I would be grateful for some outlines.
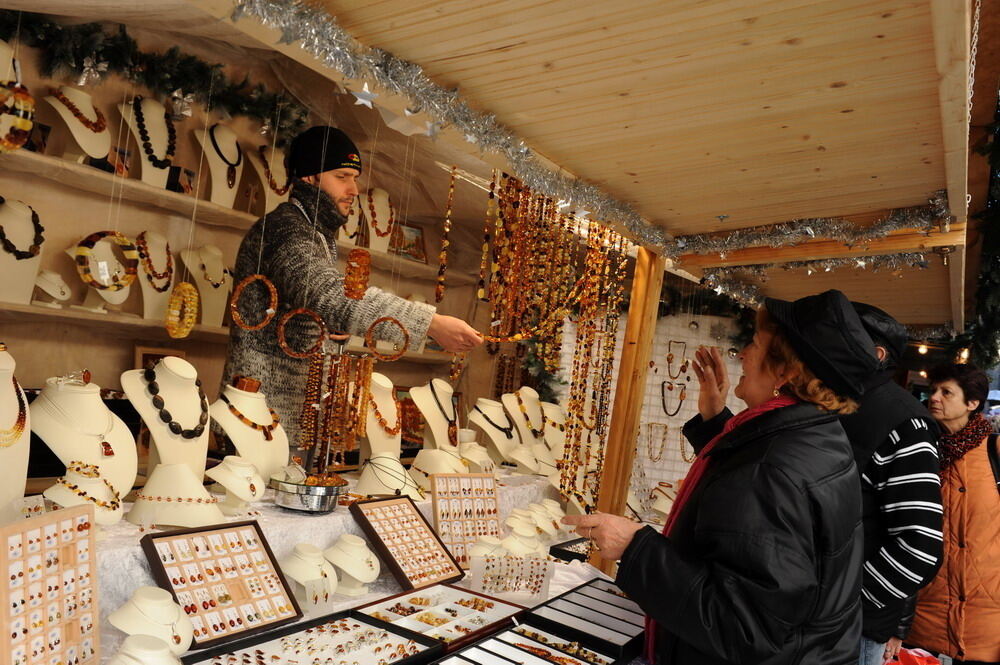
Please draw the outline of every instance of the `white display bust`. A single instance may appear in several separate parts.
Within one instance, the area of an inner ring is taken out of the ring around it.
[[[235,447],[239,456],[254,466],[263,478],[268,479],[287,465],[289,460],[289,444],[287,434],[279,422],[268,434],[244,423],[232,411],[230,405],[246,418],[258,425],[268,428],[273,421],[272,412],[263,393],[259,392],[260,381],[247,377],[234,377],[233,384],[224,387],[219,399],[210,406],[210,414],[213,421],[218,424]]]
[[[249,150],[244,153],[261,182],[264,199],[264,211],[272,211],[278,204],[288,201],[291,189],[289,177],[285,167],[285,154],[283,150],[270,146],[261,146],[253,150]],[[265,168],[265,162],[275,184],[279,190],[287,186],[287,190],[280,194],[270,185]]]
[[[239,144],[237,134],[230,128],[221,124],[216,124],[208,128],[196,130],[192,133],[202,148],[210,176],[210,187],[209,200],[224,207],[232,208],[238,191],[238,187],[245,163],[243,151]]]
[[[656,487],[652,490],[653,498],[651,509],[661,515],[665,516],[669,515],[677,495],[677,491],[672,483],[666,482],[658,482]]]
[[[341,573],[337,590],[340,594],[350,596],[359,596],[368,593],[368,585],[374,582],[380,573],[380,562],[376,556],[368,547],[366,542],[361,538],[355,535],[346,533],[341,535],[335,543],[323,552],[324,558],[335,566]]]
[[[44,497],[64,508],[82,505],[90,505],[94,506],[95,521],[98,525],[105,526],[117,523],[123,515],[120,497],[113,487],[102,478],[95,467],[87,465],[86,469],[94,473],[83,473],[70,463],[64,477],[42,492]],[[75,491],[69,485],[76,487]],[[98,501],[105,505],[98,505]]]
[[[121,384],[126,395],[150,430],[153,444],[150,450],[150,469],[160,462],[168,464],[182,463],[187,465],[198,480],[202,478],[206,463],[209,433],[209,423],[207,410],[202,417],[202,402],[196,370],[191,364],[180,358],[169,356],[160,360],[153,369],[159,389],[159,396],[163,398],[164,408],[177,423],[186,430],[191,430],[200,424],[205,427],[200,437],[188,439],[172,432],[160,416],[160,410],[155,407],[144,376],[145,370],[128,370],[121,375]]]
[[[516,464],[516,473],[527,474],[538,473],[539,466],[529,444],[531,439],[525,440],[516,420],[511,416],[504,403],[480,398],[469,415],[469,421],[479,426],[487,435],[488,444],[487,448],[498,462],[504,461]],[[502,400],[509,396],[505,395]],[[512,436],[508,437],[509,432]]]
[[[181,251],[180,256],[192,277],[200,295],[200,322],[207,326],[221,327],[228,307],[229,295],[232,288],[232,278],[224,263],[222,250],[215,245],[205,245],[193,250],[189,249]]]
[[[458,412],[453,400],[453,389],[445,380],[433,379],[428,385],[415,387],[410,390],[410,396],[424,417],[425,423],[425,448],[418,452],[410,469],[410,474],[425,490],[430,488],[429,476],[442,473],[467,473],[469,469],[468,464],[461,459],[457,438],[458,434]]]
[[[386,190],[378,188],[371,188],[368,192],[358,197],[359,205],[363,206],[368,226],[369,249],[377,252],[388,253],[391,236],[391,231],[382,237],[375,230],[376,225],[381,233],[385,233],[391,229],[394,222],[394,211],[389,194]]]
[[[114,252],[114,244],[109,238],[105,238],[95,244],[91,252],[89,263],[92,277],[98,284],[109,285],[114,282],[116,276],[124,276],[125,272],[124,266],[120,262]],[[81,305],[70,305],[74,309],[79,309],[95,313],[107,313],[106,305],[121,306],[128,298],[131,292],[132,285],[116,290],[104,289],[97,289],[88,285],[84,301]],[[75,263],[77,243],[66,249],[66,253]]]
[[[63,307],[62,303],[68,302],[72,295],[70,288],[61,275],[54,271],[42,269],[36,276],[35,285],[40,293],[40,297],[31,300],[32,305],[58,309]]]
[[[205,475],[220,484],[226,491],[226,499],[218,505],[220,509],[227,516],[242,515],[250,510],[250,504],[261,500],[266,490],[267,482],[258,472],[254,465],[238,456],[226,456],[221,463],[208,470]]]
[[[170,649],[169,645],[159,638],[147,635],[131,635],[124,640],[118,652],[108,660],[107,665],[181,665],[181,661]]]
[[[133,101],[126,104],[119,104],[118,108],[129,127],[138,148],[132,160],[132,168],[139,166],[141,181],[165,190],[170,170],[169,167],[161,168],[155,167],[144,152],[137,121],[133,107]],[[140,102],[145,126],[155,158],[162,159],[166,157],[169,141],[165,106],[154,99],[144,97]]]
[[[287,578],[296,583],[294,592],[303,605],[307,603],[318,605],[328,603],[332,595],[337,591],[338,580],[335,568],[324,558],[323,553],[318,547],[307,543],[299,543],[294,546],[291,554],[280,561],[279,566]]]
[[[459,451],[461,456],[469,465],[469,471],[473,473],[479,473],[496,474],[496,466],[487,449],[480,445],[476,440],[476,434],[475,430],[465,428],[461,428],[458,433],[459,443]]]
[[[169,275],[159,279],[149,274],[145,261],[140,261],[136,280],[139,285],[143,298],[143,318],[161,321],[166,319],[167,307],[177,271],[172,269]],[[146,230],[139,234],[145,239],[145,243],[152,269],[159,274],[167,273],[167,268],[173,266],[170,257],[170,248],[166,238],[158,232]],[[154,288],[153,283],[160,289]]]
[[[502,556],[511,554],[503,545],[502,540],[494,536],[481,536],[476,543],[470,545],[468,551],[470,558],[490,556]]]
[[[41,265],[41,253],[30,258],[18,259],[12,254],[0,248],[0,301],[27,305],[30,301],[36,277]],[[35,237],[32,209],[25,203],[7,198],[0,206],[0,226],[7,238],[19,250],[29,252]]]
[[[551,539],[555,539],[558,535],[561,529],[559,522],[552,515],[544,505],[538,503],[528,504],[527,510],[534,519],[536,525]]]
[[[546,498],[542,500],[541,504],[555,521],[563,531],[573,531],[574,527],[562,523],[562,518],[566,514],[559,502],[550,498]]]
[[[111,134],[108,130],[106,120],[104,129],[98,133],[83,124],[62,101],[58,100],[55,96],[47,96],[42,99],[52,106],[66,125],[72,138],[79,150],[86,155],[98,159],[108,157],[111,146]],[[76,107],[80,114],[89,121],[97,123],[99,116],[90,95],[82,90],[63,85],[59,89],[60,93]]]
[[[4,482],[0,483],[0,525],[10,523],[21,518],[21,501],[24,495],[26,482],[29,452],[29,439],[32,422],[24,393],[14,382],[14,372],[16,364],[12,355],[7,352],[6,345],[0,344],[0,424],[7,429],[12,428],[18,419],[19,411],[23,409],[25,419],[22,433],[19,438],[0,448],[0,466],[3,470]]]
[[[504,548],[514,556],[547,555],[548,549],[538,536],[538,532],[534,524],[517,517],[509,517],[505,522],[512,532],[500,542]]]
[[[108,622],[114,627],[129,635],[145,635],[158,638],[164,642],[172,653],[179,656],[188,650],[193,640],[193,626],[191,621],[178,604],[174,602],[169,592],[159,588],[150,586],[139,586],[126,603],[108,615]]]
[[[545,416],[544,440],[555,459],[561,459],[564,453],[565,439],[565,424],[566,418],[565,413],[561,406],[557,404],[548,402],[540,402],[542,411]]]
[[[108,409],[100,394],[100,386],[80,380],[68,380],[62,377],[46,379],[46,384],[30,407],[33,432],[41,438],[65,466],[74,460],[97,466],[102,477],[108,481],[120,495],[125,496],[132,489],[137,473],[138,456],[134,438],[125,423]]]
[[[198,527],[221,523],[224,517],[217,504],[218,500],[210,495],[202,484],[200,472],[197,477],[186,463],[168,464],[161,463],[155,466],[144,487],[136,493],[136,500],[126,517],[128,522],[142,526],[163,526]]]
[[[354,491],[365,496],[406,495],[416,500],[422,500],[421,487],[407,472],[400,461],[401,445],[401,431],[391,434],[382,427],[375,412],[376,408],[386,422],[390,430],[401,429],[400,419],[402,415],[395,399],[395,389],[389,377],[379,373],[372,373],[370,387],[371,400],[368,405],[366,420],[366,438],[362,443],[360,453],[362,462],[360,477]]]

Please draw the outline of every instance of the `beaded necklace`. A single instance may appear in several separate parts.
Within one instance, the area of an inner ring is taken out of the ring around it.
[[[649,460],[655,463],[661,460],[669,434],[669,425],[662,423],[647,423],[646,449]],[[657,427],[663,429],[657,443],[656,451],[654,454],[654,432]]]
[[[263,166],[264,172],[269,188],[279,196],[284,196],[288,191],[291,185],[291,176],[287,177],[286,182],[283,186],[279,187],[273,177],[266,154],[266,146],[260,145],[258,150]]]
[[[20,440],[24,431],[27,418],[27,408],[24,396],[18,383],[16,377],[12,377],[12,383],[18,406],[17,416],[13,427],[0,429],[0,448],[5,448],[9,447]]]
[[[477,404],[474,408],[491,426],[503,433],[508,440],[513,438],[514,425],[506,411],[503,411],[505,417],[507,421],[507,426],[505,427],[498,424],[491,419]]]
[[[396,414],[396,424],[390,427],[387,420],[380,411],[378,404],[370,392],[368,395],[369,404],[372,409],[374,415],[380,426],[387,435],[394,436],[400,433],[402,424],[402,419],[400,411],[400,405],[398,399],[393,395],[392,397]]]
[[[278,426],[280,419],[279,415],[270,407],[269,410],[272,420],[271,424],[263,425],[255,422],[246,416],[234,406],[225,393],[220,393],[219,397],[227,406],[231,414],[237,418],[240,422],[249,427],[262,433],[266,441],[273,441],[273,430]]]
[[[536,439],[542,437],[544,433],[545,421],[544,410],[541,414],[542,418],[542,422],[538,428],[535,428],[528,413],[526,406],[521,396],[520,389],[513,393],[516,399],[518,407],[524,418],[526,424],[532,434]]]
[[[203,435],[208,419],[208,400],[202,388],[201,380],[196,378],[195,383],[198,390],[201,412],[198,423],[194,428],[184,429],[165,408],[165,401],[160,394],[160,388],[157,382],[155,369],[148,368],[143,371],[143,377],[147,384],[147,389],[151,396],[152,405],[158,411],[159,419],[166,424],[171,433],[178,435],[185,439],[197,439]]]
[[[447,414],[437,394],[436,389],[432,380],[429,384],[432,395],[442,415],[446,420],[448,424],[448,435],[449,443],[453,446],[458,446],[457,433],[458,426],[457,423],[457,407],[452,401],[453,412],[451,416]]]
[[[223,152],[220,147],[215,136],[215,130],[220,125],[216,124],[210,128],[208,132],[213,149],[220,158],[227,166],[227,185],[230,190],[236,185],[237,169],[241,164],[243,159],[243,152],[238,142],[234,142],[237,152],[237,159],[232,163]]]
[[[686,351],[687,345],[686,341],[668,340],[668,353],[666,357],[667,363],[667,371],[670,379],[677,379],[687,371],[688,362],[686,358]],[[675,375],[671,369],[675,356],[672,350],[673,344],[679,344],[682,348],[681,357],[682,361]]]
[[[107,501],[94,497],[89,494],[78,485],[71,483],[64,477],[58,480],[57,484],[64,486],[77,496],[99,507],[115,512],[120,506],[120,495],[106,479],[100,477],[98,467],[78,461],[71,461],[66,468],[86,478],[99,479],[112,495],[112,499]]]
[[[374,199],[372,192],[373,187],[368,189],[367,196],[367,203],[371,221],[371,226],[378,237],[385,237],[391,234],[395,223],[395,212],[393,207],[391,201],[387,201],[390,212],[390,218],[386,230],[382,231],[378,226],[378,220],[375,212]]]
[[[158,292],[163,293],[169,288],[172,281],[173,271],[173,260],[170,248],[169,243],[166,244],[166,269],[162,272],[158,272],[155,268],[152,262],[152,257],[148,247],[145,230],[136,237],[135,245],[138,252],[139,258],[143,266],[145,276],[149,284]],[[155,280],[165,280],[162,286],[157,284]]]
[[[96,120],[91,120],[85,116],[77,105],[73,102],[60,90],[57,89],[52,92],[52,96],[70,111],[74,118],[82,124],[87,129],[96,134],[104,132],[107,128],[106,119],[102,112],[95,105],[93,108],[96,116]]]
[[[453,165],[451,171],[448,194],[447,203],[442,230],[437,281],[435,288],[435,302],[441,302],[443,298],[445,289],[445,278],[447,267],[447,257],[450,244],[449,236],[452,223],[451,219],[453,206],[456,176],[457,176],[457,166]]]
[[[34,231],[34,236],[31,244],[27,250],[18,249],[7,237],[3,226],[0,226],[0,244],[6,252],[14,256],[16,260],[23,260],[30,259],[39,255],[41,247],[44,241],[44,227],[40,224],[40,220],[36,211],[31,206],[27,206],[31,212],[31,220]],[[0,206],[6,203],[4,197],[0,196]]]
[[[673,381],[661,381],[661,405],[664,412],[668,417],[672,417],[678,414],[686,398],[686,383],[676,383]],[[667,408],[666,393],[674,390],[675,386],[679,388],[679,400],[675,409],[671,410]]]
[[[166,151],[162,159],[156,157],[150,140],[150,136],[146,125],[142,107],[143,96],[136,96],[133,100],[132,105],[137,128],[144,153],[153,167],[160,169],[165,169],[171,166],[176,146],[176,130],[169,113],[165,111],[164,115],[168,136]]]

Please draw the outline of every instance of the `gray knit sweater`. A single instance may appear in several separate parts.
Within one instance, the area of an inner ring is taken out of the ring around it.
[[[345,222],[331,198],[315,186],[296,180],[289,201],[278,206],[252,226],[241,243],[234,269],[235,283],[256,272],[265,275],[277,288],[279,299],[278,316],[261,330],[251,331],[232,326],[227,361],[223,376],[225,385],[237,374],[258,379],[271,407],[277,411],[292,446],[299,446],[299,422],[309,361],[292,358],[281,350],[277,341],[277,320],[289,309],[307,307],[321,316],[330,330],[362,335],[375,320],[382,316],[393,316],[407,328],[412,346],[419,345],[426,335],[435,307],[426,304],[410,302],[371,286],[360,301],[344,296],[343,275],[336,266],[337,252],[335,233]],[[256,282],[244,290],[239,304],[241,313],[248,322],[260,321],[269,302],[266,288]],[[305,316],[295,316],[286,327],[286,338],[293,349],[301,351],[315,343],[319,327]],[[377,331],[379,337],[393,342],[403,342],[397,326],[383,325]]]

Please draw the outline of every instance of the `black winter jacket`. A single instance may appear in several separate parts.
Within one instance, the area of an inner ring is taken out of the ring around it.
[[[658,623],[656,657],[659,665],[719,665],[729,663],[761,663],[769,665],[845,665],[857,663],[861,623],[860,594],[863,556],[859,483],[851,448],[837,418],[807,403],[767,412],[735,428],[711,451],[711,462],[668,539],[649,527],[640,530],[622,555],[617,584]],[[684,433],[698,451],[714,437],[732,414],[727,410],[705,423],[698,415],[686,424]]]

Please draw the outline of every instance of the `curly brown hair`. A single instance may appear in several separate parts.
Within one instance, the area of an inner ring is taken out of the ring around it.
[[[810,402],[827,411],[844,415],[852,413],[860,406],[856,401],[839,395],[825,385],[803,362],[793,348],[789,339],[779,323],[770,314],[763,305],[757,312],[757,329],[769,332],[772,337],[763,361],[766,366],[773,371],[784,370],[792,375],[781,391],[794,396],[803,401]]]

